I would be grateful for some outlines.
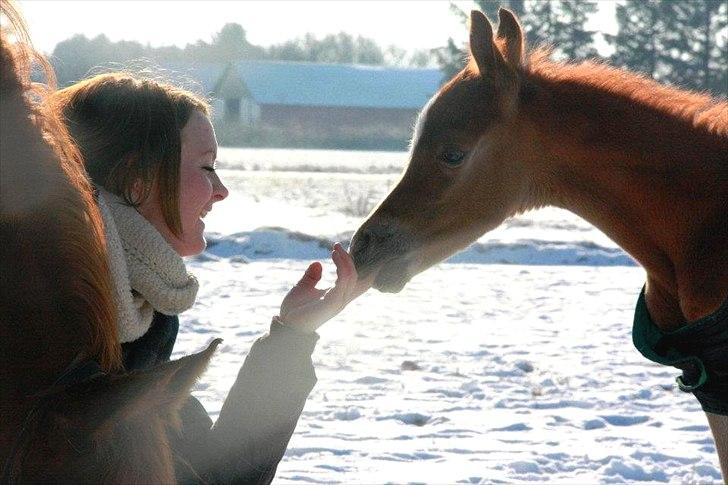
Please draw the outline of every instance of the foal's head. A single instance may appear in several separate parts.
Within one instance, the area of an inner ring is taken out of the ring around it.
[[[470,244],[485,232],[496,227],[508,217],[533,204],[531,183],[522,162],[525,152],[531,150],[522,131],[528,128],[518,120],[517,102],[520,90],[521,67],[524,45],[522,28],[511,12],[501,9],[499,29],[495,37],[490,23],[481,12],[473,11],[471,15],[470,45],[471,57],[469,64],[437,93],[423,109],[417,123],[412,142],[409,165],[398,184],[356,233],[352,242],[352,251],[359,273],[364,276],[376,273],[374,286],[383,291],[397,292],[415,275]]]
[[[177,413],[182,404],[188,399],[190,387],[204,370],[221,339],[217,339],[204,351],[148,370],[119,375],[102,375],[65,388],[48,390],[28,416],[6,472],[13,483],[175,483],[174,459],[167,437],[168,430],[178,427]]]

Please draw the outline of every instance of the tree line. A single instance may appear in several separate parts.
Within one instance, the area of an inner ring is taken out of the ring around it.
[[[318,37],[310,33],[266,48],[249,42],[244,28],[238,23],[228,23],[214,36],[211,42],[199,40],[182,48],[175,46],[154,47],[135,41],[125,41],[111,42],[103,33],[91,39],[79,34],[58,43],[52,53],[51,59],[56,69],[59,85],[65,86],[85,77],[96,67],[117,64],[126,66],[140,59],[156,64],[183,61],[198,63],[213,62],[228,62],[240,60],[272,60],[335,63],[352,63],[370,65],[384,65],[404,67],[424,67],[434,62],[429,48],[410,52],[393,45],[382,47],[372,39],[361,36],[356,37],[344,32]]]
[[[346,63],[408,67],[440,66],[446,80],[463,67],[467,47],[458,45],[450,38],[445,46],[408,52],[396,46],[382,47],[372,39],[340,32],[320,38],[310,33],[269,47],[254,45],[248,41],[245,30],[239,23],[228,23],[208,42],[200,40],[183,48],[173,46],[153,47],[133,41],[112,42],[102,34],[91,40],[80,34],[58,43],[52,54],[60,85],[66,85],[85,77],[94,66],[118,63],[125,65],[136,59],[146,59],[157,65],[175,61],[208,62],[226,62],[240,60],[277,60],[311,62]],[[660,81],[728,97],[728,2],[724,0],[622,0],[616,7],[617,32],[613,35],[602,34],[605,40],[614,50],[608,61],[641,72]],[[513,10],[522,21],[529,45],[547,45],[552,47],[552,56],[556,59],[580,60],[599,57],[595,44],[598,32],[587,27],[588,19],[597,12],[597,2],[586,0],[475,0],[475,4],[492,20],[497,22],[497,11],[501,6]],[[451,3],[451,10],[465,21],[468,14]]]
[[[659,81],[728,97],[728,2],[724,0],[622,0],[616,7],[617,32],[613,35],[603,34],[605,41],[615,50],[607,60],[616,65],[640,72]],[[496,24],[499,7],[509,8],[519,16],[526,34],[528,44],[532,46],[544,45],[552,47],[552,58],[559,59],[582,60],[589,58],[599,58],[595,45],[597,31],[587,29],[587,21],[597,10],[597,2],[584,0],[475,0],[476,5]],[[456,45],[451,38],[447,45],[435,51],[435,55],[447,79],[462,68],[467,48]],[[451,9],[465,21],[467,14],[452,4]]]

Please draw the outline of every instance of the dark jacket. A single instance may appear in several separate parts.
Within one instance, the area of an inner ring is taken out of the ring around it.
[[[224,403],[217,421],[214,425],[201,403],[192,396],[180,412],[181,428],[179,433],[169,438],[175,453],[177,477],[180,483],[270,483],[274,477],[277,465],[282,458],[308,395],[317,381],[310,357],[319,335],[299,332],[273,321],[269,334],[258,339],[252,347]],[[125,366],[129,370],[149,368],[169,360],[173,349],[179,326],[178,318],[155,312],[152,325],[145,335],[135,341],[122,345]]]

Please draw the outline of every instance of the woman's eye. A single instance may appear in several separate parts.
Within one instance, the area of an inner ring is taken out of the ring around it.
[[[203,166],[202,169],[212,173],[216,172],[216,168],[212,166]]]
[[[440,157],[441,161],[450,167],[455,167],[461,164],[465,157],[465,152],[454,148],[447,148],[441,153]]]

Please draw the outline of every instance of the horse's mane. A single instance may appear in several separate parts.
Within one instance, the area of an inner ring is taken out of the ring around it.
[[[121,360],[102,221],[79,154],[58,114],[45,102],[46,96],[54,87],[55,79],[48,62],[32,48],[24,21],[15,6],[3,0],[1,12],[6,19],[0,32],[0,116],[3,122],[0,159],[0,232],[3,275],[0,279],[0,316],[5,350],[3,360],[20,365],[21,361],[41,356],[56,344],[75,342],[85,357],[96,359],[106,371],[121,368]],[[38,68],[46,75],[47,86],[31,82],[31,71]]]
[[[604,62],[594,60],[579,62],[557,62],[549,59],[550,50],[546,49],[538,49],[529,54],[523,70],[527,76],[557,84],[586,89],[594,89],[612,94],[669,116],[679,118],[697,128],[701,128],[713,134],[724,136],[728,135],[728,103],[703,93],[694,92],[660,84],[644,75],[613,67]]]
[[[642,74],[615,67],[603,61],[589,60],[580,62],[554,61],[550,59],[552,49],[548,47],[539,47],[525,54],[525,59],[519,71],[527,78],[544,81],[557,86],[566,86],[587,91],[599,91],[611,94],[663,114],[680,119],[693,126],[715,135],[728,136],[728,102],[704,93],[695,92],[661,84]],[[464,69],[453,81],[475,78],[480,74],[474,59],[470,56]],[[495,39],[495,45],[503,53],[506,45],[502,39]]]

